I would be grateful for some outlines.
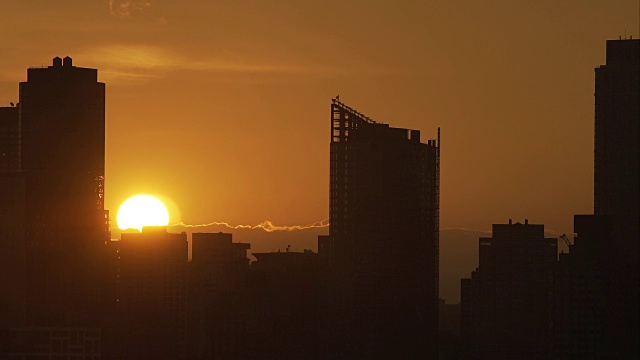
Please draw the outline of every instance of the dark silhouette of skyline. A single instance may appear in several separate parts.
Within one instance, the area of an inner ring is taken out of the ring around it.
[[[640,181],[639,167],[640,159],[639,143],[640,135],[640,107],[639,103],[640,91],[640,40],[625,39],[623,40],[608,40],[606,44],[606,64],[595,68],[595,121],[594,174],[594,214],[608,216],[613,222],[613,236],[618,240],[611,245],[611,250],[620,261],[638,265],[640,253],[639,241],[640,237]]]
[[[94,359],[327,358],[627,359],[638,358],[638,261],[637,252],[639,82],[639,40],[608,41],[607,64],[596,69],[596,107],[594,215],[575,215],[575,238],[569,243],[569,252],[558,255],[558,239],[545,237],[543,224],[494,224],[492,237],[479,238],[479,264],[469,279],[461,279],[462,301],[459,307],[446,305],[439,295],[440,130],[436,140],[421,142],[420,131],[394,127],[375,121],[335,98],[331,103],[331,125],[329,199],[329,234],[318,236],[318,250],[256,252],[252,263],[247,257],[251,244],[234,242],[230,233],[169,233],[166,227],[145,227],[141,233],[122,233],[120,240],[110,239],[109,212],[104,209],[105,111],[105,84],[97,81],[97,70],[75,67],[70,57],[53,59],[53,66],[28,69],[27,81],[20,84],[20,100],[16,107],[0,108],[0,357],[79,355]]]
[[[552,310],[553,273],[557,257],[557,239],[544,237],[544,225],[529,224],[527,219],[524,224],[510,220],[508,224],[494,224],[492,237],[483,237],[479,239],[479,267],[471,274],[471,278],[461,280],[461,329],[470,346],[469,358],[476,359],[550,359],[552,355],[552,331],[550,318]]]
[[[570,253],[562,253],[556,263],[557,244],[555,239],[544,239],[542,227],[537,231],[538,249],[531,247],[532,235],[501,229],[505,225],[494,225],[494,238],[497,230],[513,237],[502,254],[490,251],[495,245],[491,239],[479,238],[479,266],[470,279],[462,279],[461,332],[468,342],[470,358],[515,359],[632,359],[638,357],[638,300],[639,272],[638,263],[639,189],[638,174],[640,102],[640,40],[607,40],[607,63],[595,69],[595,112],[594,215],[574,215],[574,230],[577,235],[572,241],[565,237]],[[518,228],[519,223],[508,227]]]
[[[557,342],[555,349],[557,358],[599,359],[604,358],[629,359],[638,357],[640,352],[636,338],[640,337],[639,324],[639,291],[640,273],[638,251],[640,216],[638,212],[640,204],[639,188],[640,132],[640,40],[634,39],[607,40],[606,47],[606,64],[595,68],[595,134],[594,179],[594,215],[575,215],[574,220],[574,230],[577,236],[568,254],[561,254],[556,279],[556,307],[554,316]]]

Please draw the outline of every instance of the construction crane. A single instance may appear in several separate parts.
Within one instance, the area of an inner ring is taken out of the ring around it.
[[[563,240],[563,241],[567,246],[569,249],[571,245],[573,245],[569,239],[566,234],[562,234],[559,238],[559,240]]]

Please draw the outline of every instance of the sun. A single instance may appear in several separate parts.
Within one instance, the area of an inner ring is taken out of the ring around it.
[[[142,232],[142,226],[165,226],[169,224],[169,214],[165,205],[158,199],[150,195],[141,194],[132,197],[126,200],[120,207],[117,214],[117,222],[118,228],[122,230],[131,229],[137,229]]]

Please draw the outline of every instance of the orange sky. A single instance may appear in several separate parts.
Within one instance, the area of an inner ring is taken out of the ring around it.
[[[4,106],[18,98],[18,82],[26,80],[27,66],[50,65],[52,57],[70,55],[77,66],[99,68],[99,79],[107,84],[106,206],[114,213],[125,199],[138,193],[156,194],[175,203],[172,220],[193,224],[221,221],[237,224],[257,224],[267,219],[279,225],[306,224],[328,218],[329,128],[329,100],[339,93],[342,101],[381,122],[422,130],[424,140],[435,137],[437,127],[442,127],[441,228],[490,229],[491,223],[527,219],[561,233],[572,231],[572,214],[592,211],[593,161],[593,68],[604,63],[605,41],[626,34],[638,37],[638,4],[637,0],[612,1],[321,1],[175,1],[35,0],[3,2],[0,22],[3,38],[0,48],[0,104]]]

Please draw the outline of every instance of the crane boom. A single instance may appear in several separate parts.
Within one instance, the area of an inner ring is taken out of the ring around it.
[[[563,242],[567,245],[568,249],[571,245],[573,245],[569,239],[566,234],[562,234],[559,238],[559,240],[563,240]]]

